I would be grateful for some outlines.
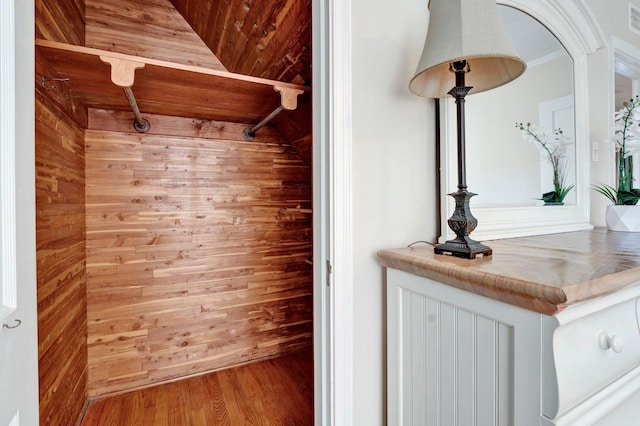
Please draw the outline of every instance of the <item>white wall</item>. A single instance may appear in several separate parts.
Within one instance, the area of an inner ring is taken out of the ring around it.
[[[354,277],[354,425],[384,425],[386,415],[385,368],[385,305],[383,271],[375,255],[378,249],[403,246],[417,240],[436,240],[434,115],[433,100],[416,97],[408,89],[408,83],[414,72],[424,43],[428,19],[426,0],[391,1],[387,0],[352,0],[353,106],[353,201],[354,229],[353,253]]]

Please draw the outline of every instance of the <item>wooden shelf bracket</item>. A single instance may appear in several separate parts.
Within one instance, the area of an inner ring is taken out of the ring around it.
[[[131,88],[134,82],[136,69],[145,68],[145,63],[127,60],[106,56],[99,56],[102,61],[111,65],[111,79],[114,84],[123,88],[125,95],[134,114],[135,118],[133,122],[133,126],[135,130],[141,133],[145,133],[150,129],[150,125],[149,121],[142,117],[135,97]]]
[[[273,89],[281,94],[281,104],[261,121],[252,127],[245,128],[242,134],[245,141],[253,141],[255,137],[256,132],[284,110],[295,110],[297,107],[297,96],[305,92],[302,90],[274,85]]]

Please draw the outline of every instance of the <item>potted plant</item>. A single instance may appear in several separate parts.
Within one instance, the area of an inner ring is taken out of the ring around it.
[[[603,195],[614,204],[607,206],[605,218],[609,229],[616,231],[640,232],[640,206],[636,206],[640,198],[640,189],[633,187],[631,155],[640,148],[640,98],[636,96],[623,104],[622,108],[615,113],[614,140],[616,145],[617,187],[605,184],[594,186],[594,190]]]
[[[565,196],[574,188],[573,184],[566,186],[566,177],[563,170],[565,163],[566,147],[571,144],[560,128],[554,130],[552,137],[540,132],[534,124],[528,123],[525,125],[522,123],[516,123],[516,127],[522,131],[522,135],[525,140],[534,144],[541,152],[547,161],[551,164],[553,171],[553,184],[554,190],[542,194],[541,200],[547,205],[563,205]]]

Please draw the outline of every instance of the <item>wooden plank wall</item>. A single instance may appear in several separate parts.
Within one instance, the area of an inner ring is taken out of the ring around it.
[[[311,14],[312,0],[261,0],[239,1],[170,0],[186,19],[194,30],[231,72],[300,84],[311,84]]]
[[[70,425],[75,423],[85,403],[87,392],[87,338],[85,249],[84,172],[84,130],[64,113],[42,90],[36,90],[36,192],[37,214],[36,218],[38,321],[40,399],[40,414],[41,424]]]
[[[36,10],[35,30],[36,38],[40,38],[55,41],[78,45],[84,45],[85,39],[85,17],[84,13],[85,5],[85,0],[36,0],[35,4]]]
[[[278,133],[265,126],[253,143],[241,140],[242,125],[174,117],[146,115],[152,125],[149,134],[131,133],[131,113],[90,109],[85,141],[88,301],[89,395],[93,397],[133,389],[282,354],[294,349],[311,346],[312,324],[312,248],[311,179],[309,167],[281,139]]]
[[[40,401],[40,423],[44,425],[73,425],[79,417],[86,400],[88,371],[87,352],[85,212],[84,207],[84,130],[87,120],[87,110],[73,98],[64,84],[54,83],[56,90],[44,91],[39,84],[40,76],[56,77],[55,73],[42,58],[36,58],[36,121],[35,125],[36,171],[36,215],[38,326]],[[36,0],[36,37],[79,45],[84,45],[84,0]]]
[[[197,66],[226,71],[227,70],[168,0],[86,0],[86,46],[111,51]]]

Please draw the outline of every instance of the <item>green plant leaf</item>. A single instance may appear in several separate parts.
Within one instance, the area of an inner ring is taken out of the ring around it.
[[[574,187],[574,185],[570,185],[566,187],[560,189],[557,194],[558,202],[563,202],[563,201],[566,196]]]
[[[624,205],[636,205],[640,199],[640,193],[638,189],[633,189],[630,191],[617,191],[618,200]]]
[[[608,199],[615,205],[623,203],[618,202],[617,190],[611,186],[606,184],[597,185],[592,187],[594,190],[603,195]]]
[[[609,185],[603,184],[592,187],[593,189],[606,197],[615,205],[636,205],[640,199],[640,189],[636,188],[632,189],[629,191],[625,191],[614,188]]]
[[[542,197],[539,199],[547,203],[562,203],[567,194],[574,188],[574,185],[570,185],[567,187],[562,187],[557,191],[552,191],[542,194]]]

